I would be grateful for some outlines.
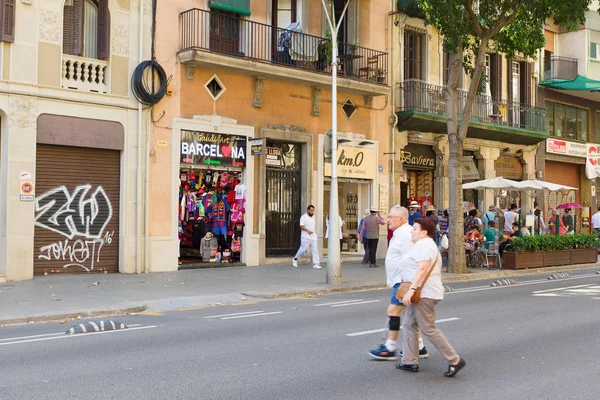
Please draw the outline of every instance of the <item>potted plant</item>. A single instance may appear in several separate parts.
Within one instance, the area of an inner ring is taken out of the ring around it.
[[[325,38],[321,42],[318,47],[319,58],[319,62],[322,70],[326,72],[331,72],[332,52],[332,38],[330,29],[327,27],[325,30]]]
[[[376,72],[376,78],[377,82],[383,83],[385,79],[385,71],[382,69],[377,69]]]
[[[357,49],[358,49],[358,44],[356,43],[354,43],[349,45],[349,49],[351,54],[355,54]]]
[[[541,236],[528,236],[515,238],[511,243],[511,251],[505,251],[503,254],[503,268],[508,269],[522,269],[538,267],[543,267],[545,264],[545,252],[541,251]]]
[[[566,236],[572,239],[571,256],[571,264],[596,263],[597,261],[597,251],[599,243],[598,237],[594,234],[582,233],[583,234],[570,235]]]

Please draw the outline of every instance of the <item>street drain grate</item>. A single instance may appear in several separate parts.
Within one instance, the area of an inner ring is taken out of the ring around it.
[[[513,279],[501,279],[496,281],[495,281],[489,286],[494,287],[504,286],[517,285],[519,282],[517,280]]]
[[[128,329],[127,325],[119,322],[113,321],[102,321],[95,322],[91,321],[77,325],[69,329],[64,333],[70,335],[77,334],[97,332],[119,330]]]

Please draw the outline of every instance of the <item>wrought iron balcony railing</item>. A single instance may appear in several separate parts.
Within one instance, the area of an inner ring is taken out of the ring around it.
[[[544,80],[560,79],[563,80],[571,80],[576,78],[578,74],[578,60],[575,58],[562,57],[553,55],[549,58],[544,60]]]
[[[203,50],[244,58],[312,71],[318,73],[331,73],[331,40],[299,32],[299,28],[291,29],[283,29],[237,17],[226,13],[196,9],[190,9],[180,14],[180,51],[193,50]],[[346,43],[338,43],[338,73],[341,77],[385,85],[388,78],[388,54],[386,53]]]
[[[477,95],[473,107],[472,115],[470,120],[480,122],[534,131],[546,132],[546,108],[516,102],[494,99],[490,96],[482,95]],[[446,99],[443,86],[432,85],[416,80],[408,80],[398,84],[399,88],[399,94],[402,104],[399,111],[411,110],[446,116]],[[467,97],[467,92],[459,89],[458,98],[458,112],[459,116],[463,113]]]

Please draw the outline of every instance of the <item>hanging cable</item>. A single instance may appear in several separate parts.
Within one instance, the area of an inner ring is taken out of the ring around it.
[[[147,106],[151,106],[158,103],[165,95],[170,79],[168,79],[164,70],[156,61],[151,61],[147,60],[140,63],[136,68],[133,74],[131,82],[132,91],[137,100],[141,103]]]

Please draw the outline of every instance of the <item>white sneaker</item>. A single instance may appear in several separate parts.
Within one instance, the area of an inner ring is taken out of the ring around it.
[[[298,267],[297,259],[293,259],[292,265],[294,266],[292,267]]]
[[[318,264],[314,264],[313,267],[313,269],[322,269],[322,267]]]

